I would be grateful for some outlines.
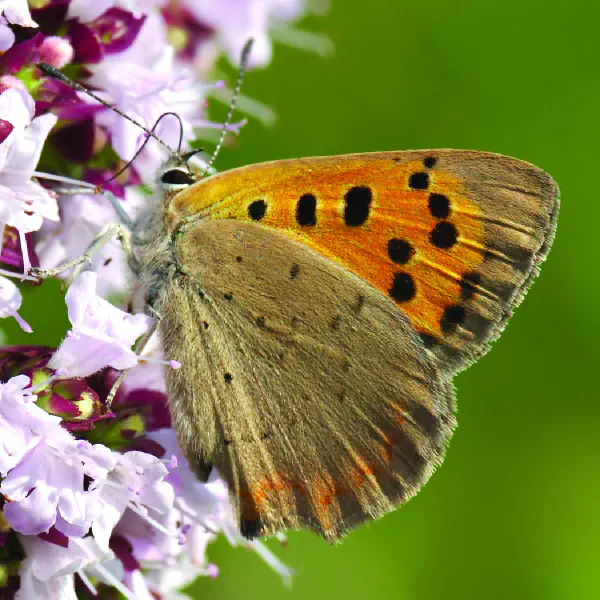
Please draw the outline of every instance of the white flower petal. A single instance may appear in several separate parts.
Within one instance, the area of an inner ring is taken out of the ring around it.
[[[5,165],[5,168],[11,171],[20,173],[23,178],[28,180],[37,166],[47,135],[58,120],[54,114],[47,113],[32,120],[30,125],[26,128],[18,144],[11,147],[11,152]],[[14,90],[7,90],[0,97]],[[15,134],[14,130],[11,135]]]
[[[20,308],[22,301],[22,297],[18,288],[10,279],[0,276],[0,318],[5,318],[14,315]]]
[[[11,48],[15,41],[15,36],[11,28],[6,25],[0,24],[0,52],[4,52],[10,48]]]
[[[26,0],[2,0],[0,3],[0,14],[3,14],[6,19],[10,23],[24,27],[38,27],[37,23],[32,20]]]
[[[0,118],[9,121],[17,129],[24,129],[31,121],[35,113],[35,104],[32,97],[24,90],[13,88],[9,88],[0,94]]]
[[[142,314],[132,315],[118,309],[96,294],[97,274],[88,271],[80,274],[73,282],[66,295],[69,318],[73,325],[73,329],[50,360],[49,367],[54,369],[65,368],[70,377],[85,377],[107,366],[122,370],[135,366],[138,361],[137,355],[132,351],[131,346],[151,325],[152,319]]]
[[[41,582],[51,582],[57,578],[71,575],[83,568],[106,558],[107,554],[98,545],[93,538],[89,537],[81,540],[73,540],[67,549],[32,536],[19,536],[25,549],[29,563],[27,568],[31,570],[29,575]],[[37,598],[44,598],[47,596],[40,596]]]

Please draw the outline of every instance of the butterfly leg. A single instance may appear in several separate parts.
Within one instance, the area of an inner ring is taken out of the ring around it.
[[[132,235],[130,230],[122,224],[108,224],[102,229],[83,254],[54,268],[45,270],[36,268],[32,268],[30,274],[39,279],[44,279],[49,277],[53,277],[69,269],[75,269],[69,279],[72,280],[77,276],[86,264],[90,262],[95,253],[110,241],[116,238],[121,244],[125,252],[130,267],[134,273],[139,272],[139,264],[132,249]]]

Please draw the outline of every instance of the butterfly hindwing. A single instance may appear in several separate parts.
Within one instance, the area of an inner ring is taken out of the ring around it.
[[[250,222],[226,220],[193,223],[178,240],[176,256],[182,271],[172,282],[164,306],[161,327],[166,355],[181,362],[184,368],[167,374],[173,423],[184,452],[199,471],[213,464],[227,481],[243,532],[250,536],[275,533],[281,529],[307,527],[331,541],[366,519],[377,517],[413,496],[441,460],[454,424],[452,388],[442,377],[433,354],[426,350],[404,314],[390,298],[341,266],[281,232]]]
[[[558,189],[548,174],[526,162],[490,153],[454,150],[419,151],[375,153],[278,161],[244,167],[210,177],[175,197],[170,208],[174,221],[192,213],[204,220],[240,220],[279,230],[290,239],[303,244],[347,269],[393,300],[438,359],[447,378],[486,352],[490,341],[499,334],[515,306],[519,303],[552,244],[558,209]]]

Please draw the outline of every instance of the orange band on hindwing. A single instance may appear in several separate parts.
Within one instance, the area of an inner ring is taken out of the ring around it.
[[[394,447],[402,442],[402,432],[394,430],[380,435],[378,444],[373,448],[374,456],[372,460],[366,460],[357,454],[353,455],[353,466],[347,471],[339,474],[340,480],[335,480],[327,470],[311,475],[307,480],[297,480],[281,473],[271,476],[267,476],[249,486],[249,489],[240,493],[240,508],[242,520],[253,523],[262,523],[261,516],[270,513],[282,514],[295,513],[297,501],[308,502],[311,514],[325,533],[334,531],[339,527],[339,523],[345,516],[342,506],[353,499],[364,505],[368,505],[372,495],[380,493],[380,482],[385,474],[393,478],[397,476],[393,472]],[[397,420],[399,427],[405,423],[400,416]],[[410,482],[399,481],[400,486],[406,482],[406,487],[410,489]]]

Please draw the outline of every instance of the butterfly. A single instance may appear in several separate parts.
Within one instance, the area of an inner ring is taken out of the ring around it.
[[[159,176],[162,199],[136,227],[146,236],[135,249],[150,308],[161,316],[160,331],[166,356],[184,365],[166,374],[172,423],[184,453],[198,478],[206,481],[214,466],[226,481],[242,533],[250,539],[287,529],[308,528],[332,543],[363,522],[380,517],[413,497],[441,462],[456,424],[453,376],[484,355],[526,293],[553,241],[558,211],[558,188],[549,175],[531,164],[495,154],[458,150],[424,150],[282,160],[243,167],[198,180],[184,164],[169,164]]]
[[[48,64],[37,65],[43,72],[87,94],[141,128],[147,136],[139,152],[152,137],[170,150],[172,157],[158,175],[160,193],[127,232],[122,224],[102,233],[83,256],[37,276],[49,276],[89,260],[91,252],[116,234],[122,241],[131,266],[145,288],[147,311],[156,316],[166,356],[183,367],[166,371],[166,379],[172,423],[185,457],[200,480],[207,481],[214,467],[226,481],[242,534],[250,539],[287,529],[308,528],[333,543],[362,522],[379,517],[413,497],[441,462],[456,424],[453,376],[485,354],[527,291],[552,245],[559,208],[558,187],[549,175],[529,163],[492,153],[460,150],[426,150],[294,159],[252,165],[205,177],[221,146],[232,117],[252,45],[249,39],[242,51],[239,74],[230,109],[214,154],[202,172],[195,173],[187,162],[195,151],[181,155],[152,131]],[[122,374],[105,401],[110,406]],[[127,220],[116,200],[112,203],[126,225]]]

